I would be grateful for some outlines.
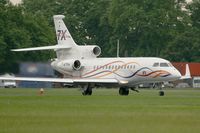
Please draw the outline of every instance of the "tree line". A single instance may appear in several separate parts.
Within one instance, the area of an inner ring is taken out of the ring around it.
[[[23,0],[21,5],[14,6],[7,0],[0,0],[0,73],[7,72],[17,72],[17,66],[20,61],[46,61],[56,56],[52,51],[40,52],[25,52],[21,53],[11,52],[10,49],[26,47],[34,47],[46,45],[52,45],[56,44],[56,36],[55,36],[53,20],[52,16],[58,14],[62,14],[66,16],[64,20],[76,43],[80,45],[99,45],[102,49],[102,56],[116,56],[116,48],[117,40],[120,41],[120,57],[131,56],[135,57],[142,56],[153,56],[165,58],[171,61],[178,62],[200,62],[200,0],[195,0],[191,3],[188,3],[184,0],[125,0],[127,1],[119,0],[76,0]]]

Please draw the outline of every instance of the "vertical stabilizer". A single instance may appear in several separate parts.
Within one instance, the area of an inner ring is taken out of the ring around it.
[[[63,18],[66,16],[62,15],[54,15],[53,19],[54,18],[55,29],[56,31],[58,45],[69,45],[67,46],[72,47],[76,46],[76,44],[73,39],[66,26],[63,20]]]

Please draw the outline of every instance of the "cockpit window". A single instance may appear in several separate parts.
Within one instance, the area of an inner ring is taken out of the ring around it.
[[[154,62],[153,67],[158,67],[159,65],[159,63],[155,63]]]
[[[168,63],[160,63],[160,67],[169,67]]]
[[[171,67],[172,67],[174,66],[170,63],[167,64]]]

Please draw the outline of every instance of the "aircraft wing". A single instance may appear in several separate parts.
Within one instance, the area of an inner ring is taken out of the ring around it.
[[[13,51],[17,51],[15,52],[26,51],[31,51],[44,50],[50,50],[54,49],[52,50],[61,49],[68,49],[72,47],[65,45],[52,45],[54,46],[50,46],[36,47],[29,48],[15,49],[10,50]]]
[[[0,80],[6,80],[21,81],[30,81],[45,82],[52,82],[67,83],[71,84],[76,83],[113,83],[117,84],[124,83],[126,82],[119,82],[118,80],[114,79],[98,79],[82,78],[78,78],[72,79],[74,78],[70,79],[72,78],[41,78],[37,77],[39,78],[35,77],[0,77]]]

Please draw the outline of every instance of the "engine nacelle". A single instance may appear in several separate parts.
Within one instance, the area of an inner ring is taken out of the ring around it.
[[[99,46],[93,45],[88,45],[86,46],[79,46],[79,51],[81,52],[83,57],[87,58],[98,57],[101,53],[101,48]]]
[[[51,63],[51,66],[58,71],[60,70],[63,71],[72,71],[77,70],[77,71],[81,69],[82,68],[82,64],[81,64],[80,60],[64,60],[62,61],[55,61]]]
[[[72,65],[74,70],[80,70],[82,66],[81,67],[81,62],[79,60],[75,60],[73,63],[73,65]]]
[[[95,56],[99,56],[101,53],[101,48],[99,46],[95,46],[95,48],[94,46],[92,51]]]

